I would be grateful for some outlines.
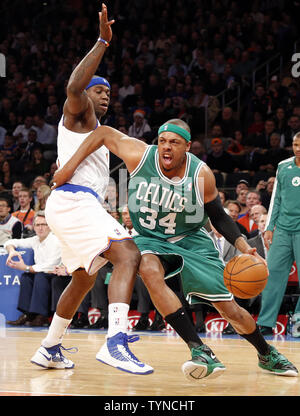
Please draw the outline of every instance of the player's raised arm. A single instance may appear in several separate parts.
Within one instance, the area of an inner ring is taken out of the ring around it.
[[[107,14],[107,9],[105,4],[102,4],[102,10],[99,14],[99,37],[95,45],[76,67],[71,74],[67,87],[67,99],[65,105],[65,112],[75,115],[84,112],[88,109],[88,98],[85,89],[98,68],[104,54],[106,47],[109,43],[112,37],[112,33],[111,26],[114,22],[114,20],[108,21]]]
[[[124,161],[129,172],[132,172],[138,165],[147,147],[145,143],[140,140],[127,136],[115,129],[107,126],[100,126],[91,133],[83,142],[68,162],[59,170],[55,174],[53,178],[53,185],[52,190],[67,182],[73,175],[76,169],[85,158],[103,145],[104,145],[114,154]]]

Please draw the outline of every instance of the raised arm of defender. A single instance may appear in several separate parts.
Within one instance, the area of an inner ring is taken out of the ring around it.
[[[72,72],[67,87],[67,99],[64,108],[64,114],[78,115],[89,110],[88,109],[89,101],[85,89],[92,77],[95,73],[103,57],[106,48],[103,43],[97,41],[93,48],[91,50],[81,61]],[[110,43],[112,36],[111,26],[114,22],[114,20],[108,21],[106,4],[102,3],[102,10],[99,14],[99,37]]]
[[[56,172],[53,178],[53,189],[69,181],[76,169],[85,158],[103,145],[104,145],[114,154],[124,161],[129,172],[132,172],[138,165],[147,147],[145,143],[140,140],[127,136],[117,130],[107,126],[100,126],[95,130],[86,138],[72,157],[66,164],[65,166]]]

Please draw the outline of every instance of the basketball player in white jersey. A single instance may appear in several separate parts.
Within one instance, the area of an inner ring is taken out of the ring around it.
[[[78,168],[69,183],[55,189],[48,199],[46,209],[47,222],[60,241],[62,252],[62,260],[69,273],[72,273],[72,280],[61,296],[47,335],[42,344],[30,361],[45,368],[66,369],[73,368],[75,363],[63,356],[61,343],[66,330],[83,299],[93,286],[99,269],[109,260],[114,266],[108,289],[109,305],[109,325],[106,341],[95,356],[98,360],[121,370],[136,374],[148,374],[154,372],[151,367],[139,361],[128,348],[128,342],[134,342],[138,337],[127,335],[128,312],[134,283],[140,259],[140,254],[134,242],[125,230],[102,206],[109,177],[109,151],[103,146],[87,158]],[[115,21],[108,21],[106,5],[102,4],[102,11],[99,15],[100,21],[100,36],[95,45],[73,71],[67,86],[67,96],[58,130],[58,166],[62,168],[72,156],[85,138],[99,125],[99,121],[108,109],[110,94],[110,85],[106,79],[94,76],[112,36],[111,26]]]

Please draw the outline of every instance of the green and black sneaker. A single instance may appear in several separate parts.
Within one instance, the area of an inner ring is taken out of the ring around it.
[[[186,362],[182,366],[182,370],[184,374],[189,380],[193,381],[197,381],[203,378],[215,378],[222,374],[222,372],[226,369],[224,365],[219,361],[211,350],[207,345],[203,344],[203,345],[197,347],[191,348],[192,359]]]
[[[270,345],[270,349],[269,354],[265,355],[258,354],[259,364],[258,362],[259,367],[263,369],[263,371],[277,375],[294,377],[298,376],[298,371],[296,367],[283,355],[277,351],[275,347]]]

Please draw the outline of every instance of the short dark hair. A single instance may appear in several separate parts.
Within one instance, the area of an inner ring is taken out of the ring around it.
[[[234,205],[238,206],[239,210],[239,212],[241,212],[241,208],[242,210],[240,203],[236,200],[227,200],[224,205],[225,208],[228,208],[228,205],[231,204],[236,204]]]
[[[0,197],[0,201],[5,201],[6,202],[8,207],[10,207],[10,205],[7,199],[8,198],[2,197]]]

